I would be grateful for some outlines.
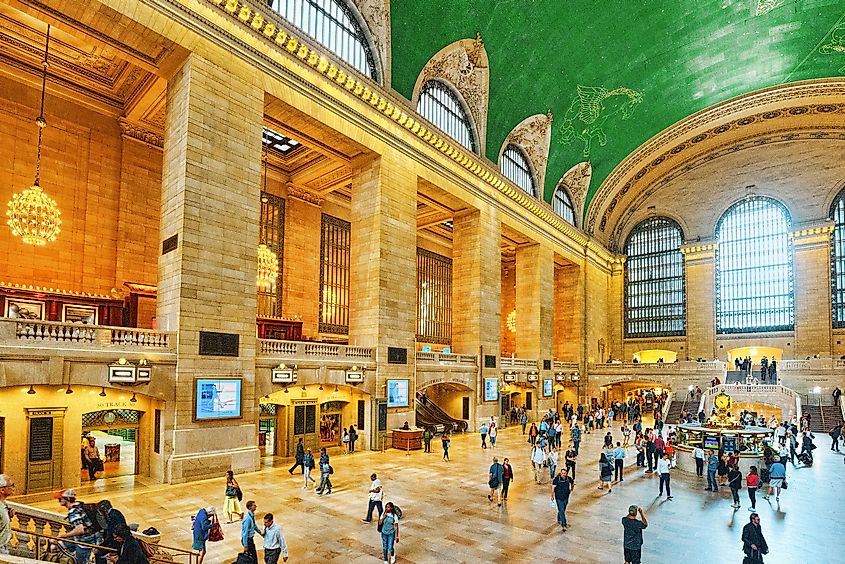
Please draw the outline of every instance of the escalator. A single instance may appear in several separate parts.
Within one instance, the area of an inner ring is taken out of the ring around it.
[[[429,399],[422,401],[422,394],[416,393],[416,422],[417,426],[429,429],[434,433],[440,433],[447,428],[454,432],[465,432],[468,428],[468,424],[467,420],[457,419],[451,416]]]

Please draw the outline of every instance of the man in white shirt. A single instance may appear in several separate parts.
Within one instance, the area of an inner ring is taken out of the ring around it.
[[[663,495],[664,483],[666,488],[667,500],[672,500],[670,485],[670,459],[669,455],[664,453],[663,455],[657,463],[657,472],[659,475],[659,497]]]
[[[265,564],[277,564],[280,553],[285,563],[288,559],[288,551],[284,535],[280,526],[274,523],[274,515],[268,512],[264,517],[264,530],[259,532],[263,537]]]
[[[5,500],[14,493],[15,484],[10,477],[4,474],[0,474],[0,555],[9,555],[9,545],[12,535],[10,519],[14,513],[6,505]]]
[[[692,454],[695,461],[696,467],[696,474],[699,478],[703,476],[703,471],[705,456],[704,450],[700,447],[695,447]]]
[[[383,504],[382,506],[383,491],[381,482],[374,473],[370,476],[371,480],[371,485],[368,494],[369,499],[367,515],[362,521],[368,523],[372,521],[372,513],[374,508],[378,508],[379,520],[383,513]]]

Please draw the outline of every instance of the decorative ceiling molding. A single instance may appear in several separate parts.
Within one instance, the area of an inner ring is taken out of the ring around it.
[[[776,121],[791,119],[798,122],[817,115],[823,117],[837,111],[837,105],[823,102],[841,98],[845,83],[842,79],[822,79],[784,85],[750,93],[700,111],[668,128],[645,143],[625,158],[602,183],[589,205],[585,227],[587,232],[606,232],[612,208],[617,206],[621,197],[633,190],[632,194],[658,180],[661,175],[671,172],[678,162],[688,160],[690,153],[701,153],[720,136],[735,137],[745,128],[773,127]]]
[[[575,165],[566,172],[561,178],[556,187],[556,191],[559,187],[563,186],[570,195],[576,214],[576,219],[579,220],[583,217],[584,206],[592,175],[592,167],[589,161],[585,161]]]
[[[292,183],[287,183],[287,193],[288,197],[292,197],[316,206],[323,206],[324,198],[317,195],[302,186],[298,186]]]
[[[121,130],[122,136],[140,141],[146,144],[160,149],[163,148],[164,139],[162,134],[154,132],[144,128],[140,125],[128,121],[122,118],[118,119]]]
[[[391,58],[390,5],[389,0],[353,0],[366,25],[365,30],[377,53],[381,68],[381,75],[383,79],[383,84],[386,88],[390,88],[391,68]]]
[[[551,139],[552,113],[538,114],[527,117],[515,127],[511,131],[505,139],[499,151],[499,165],[502,155],[509,144],[517,145],[525,152],[533,169],[537,187],[538,197],[542,199],[544,182],[545,178]]]
[[[479,154],[484,155],[486,144],[487,115],[489,95],[489,63],[484,45],[479,33],[475,39],[463,39],[446,46],[433,56],[423,68],[417,79],[414,89],[412,102],[415,108],[419,100],[421,89],[426,82],[433,79],[443,80],[455,88],[463,99],[473,119],[478,145]]]

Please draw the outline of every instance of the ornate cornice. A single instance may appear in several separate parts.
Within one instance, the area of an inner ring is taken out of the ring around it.
[[[711,106],[671,126],[639,147],[621,162],[602,183],[590,203],[585,228],[586,232],[595,232],[597,225],[601,231],[605,231],[610,213],[606,208],[612,205],[614,199],[643,183],[654,183],[654,179],[643,179],[657,168],[668,169],[667,164],[683,159],[685,152],[690,152],[691,148],[707,140],[757,124],[815,114],[842,113],[841,104],[808,104],[813,99],[840,97],[845,87],[845,80],[827,79],[800,82],[757,91]],[[602,224],[598,226],[600,213]],[[756,109],[757,113],[749,115]]]
[[[822,222],[817,222],[813,224],[796,226],[796,229],[789,233],[790,240],[792,239],[795,250],[808,250],[822,247],[826,248],[830,241],[830,234],[834,231],[835,225],[832,220],[827,220]]]
[[[501,162],[501,156],[509,144],[513,144],[522,148],[529,160],[534,172],[538,192],[536,196],[542,198],[551,139],[552,113],[536,114],[525,119],[512,129],[504,141],[499,153],[499,162]]]
[[[567,190],[572,200],[572,203],[576,213],[576,220],[580,221],[583,216],[583,210],[592,175],[592,169],[590,161],[585,161],[575,165],[564,174],[558,183],[556,190],[562,186]]]
[[[316,206],[322,206],[325,199],[302,187],[288,182],[287,189],[287,193],[288,197],[292,197]]]
[[[689,255],[697,253],[709,252],[717,250],[718,244],[716,243],[712,243],[710,244],[685,244],[680,247],[680,252],[684,255]]]
[[[122,136],[142,142],[148,145],[159,149],[163,148],[164,140],[163,135],[146,129],[139,125],[128,121],[121,117],[118,121],[121,129]]]

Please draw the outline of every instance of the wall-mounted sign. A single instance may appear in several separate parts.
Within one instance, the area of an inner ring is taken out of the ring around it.
[[[544,379],[543,384],[543,396],[548,397],[552,396],[553,390],[553,383],[552,379]]]
[[[345,381],[348,383],[354,383],[352,384],[362,383],[364,380],[364,375],[363,371],[350,371],[352,370],[346,372],[346,376]]]
[[[538,380],[538,375],[535,373],[529,373],[527,377],[527,381],[532,382],[537,382]]]
[[[515,373],[505,373],[503,377],[505,382],[514,382],[518,379],[517,378]]]
[[[150,382],[151,378],[151,366],[138,366],[136,369],[136,382]]]
[[[484,378],[484,401],[498,401],[498,378]]]
[[[204,378],[195,380],[195,420],[206,420],[240,418],[242,402],[242,380],[234,378],[228,379],[208,379]]]
[[[109,383],[135,384],[136,380],[136,366],[128,362],[117,362],[109,365]]]
[[[566,380],[566,375],[560,373],[555,375],[555,380],[559,382],[562,382]]]
[[[292,369],[287,369],[273,368],[271,371],[271,381],[274,383],[294,383],[296,380],[296,375]]]
[[[409,381],[404,379],[389,379],[387,382],[387,407],[405,407],[409,405]]]

